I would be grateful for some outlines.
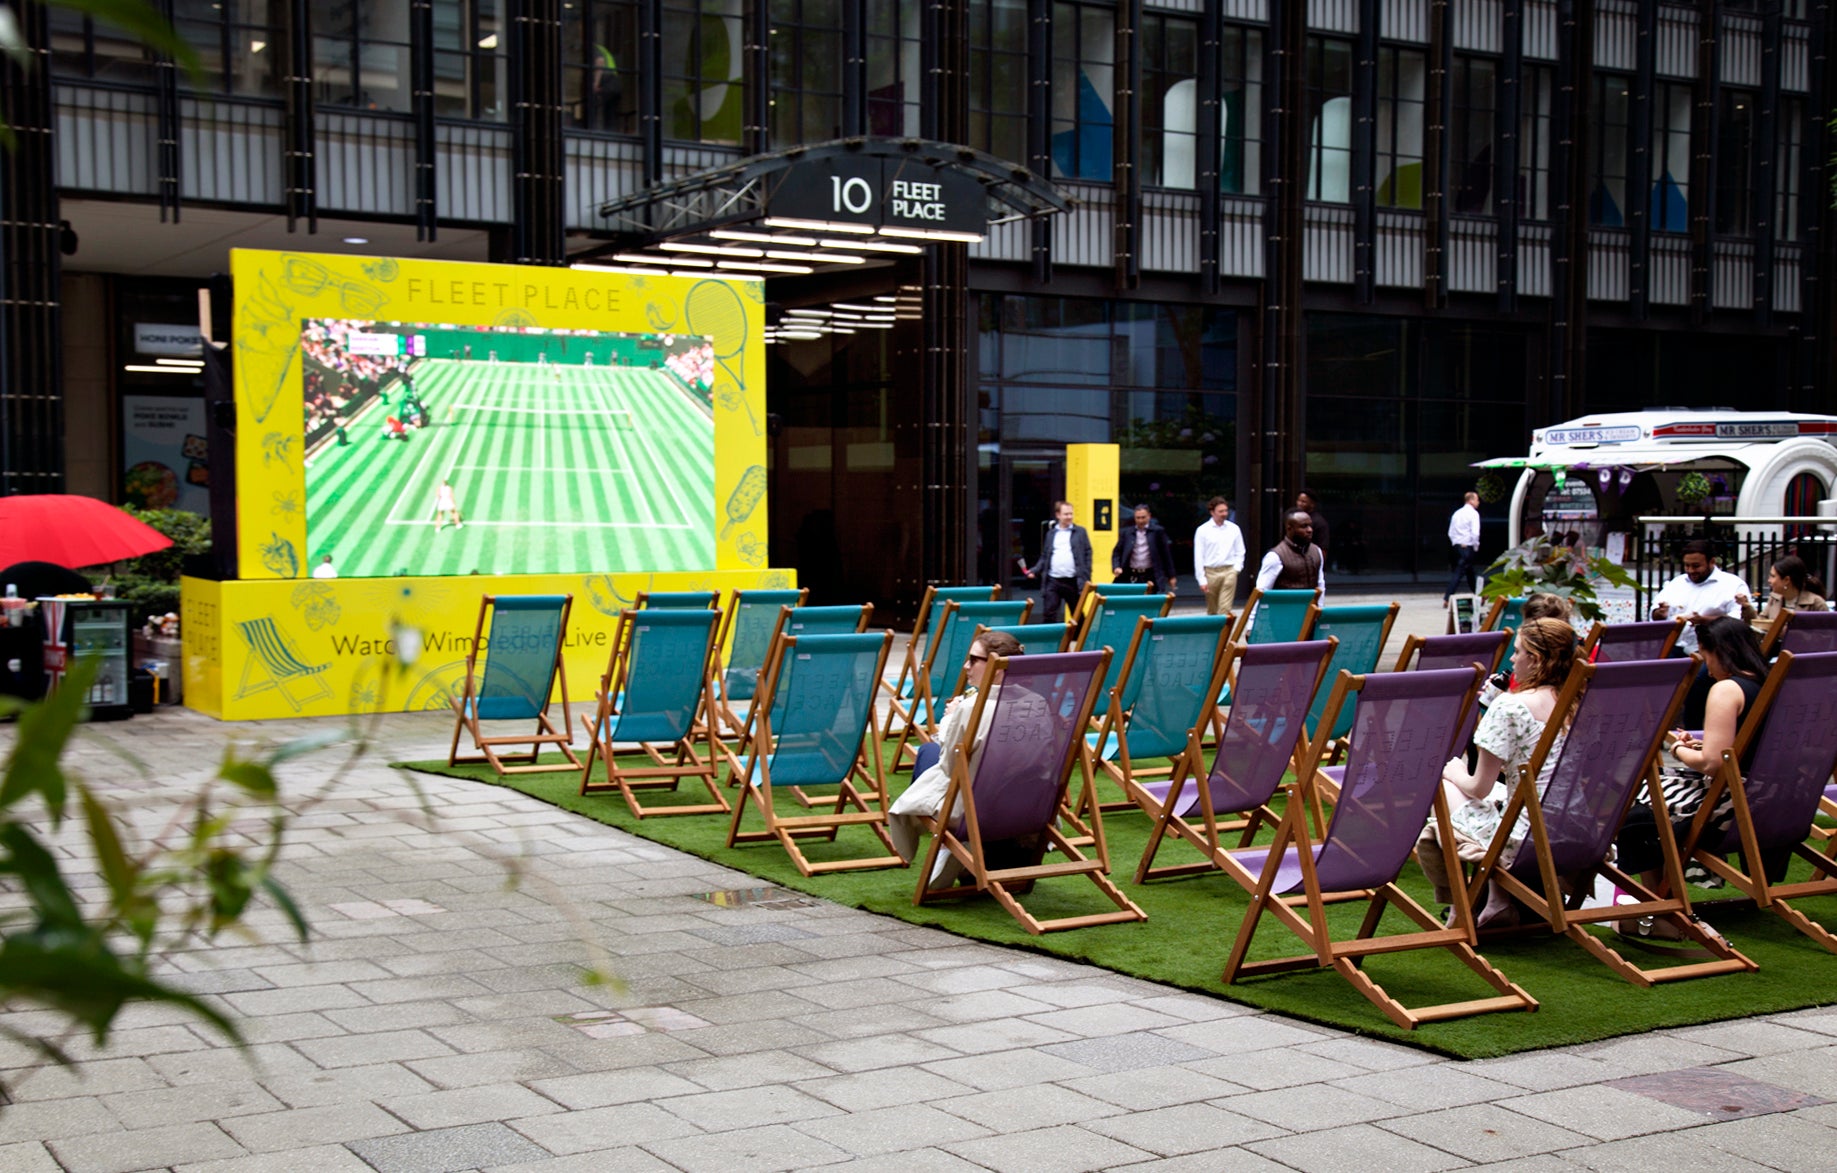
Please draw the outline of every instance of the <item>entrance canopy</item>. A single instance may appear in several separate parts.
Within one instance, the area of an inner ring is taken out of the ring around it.
[[[1072,203],[1049,182],[1014,164],[964,146],[917,139],[849,138],[754,156],[607,202],[600,209],[617,236],[610,242],[570,258],[624,266],[698,269],[735,277],[843,271],[849,267],[919,253],[927,243],[981,241],[990,225],[1066,212]]]

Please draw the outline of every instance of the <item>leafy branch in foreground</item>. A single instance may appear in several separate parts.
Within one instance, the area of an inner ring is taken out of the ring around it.
[[[314,738],[252,756],[231,746],[214,775],[178,801],[165,828],[143,843],[124,835],[121,823],[90,784],[66,775],[61,758],[79,720],[97,664],[85,661],[72,669],[62,687],[41,703],[9,703],[0,711],[18,713],[16,738],[0,779],[0,884],[14,894],[0,920],[0,1004],[35,1003],[58,1012],[70,1029],[86,1031],[97,1047],[104,1046],[117,1016],[132,1001],[175,1005],[240,1043],[237,1025],[214,1005],[158,979],[149,964],[155,954],[190,939],[207,939],[241,928],[257,894],[267,897],[303,942],[310,931],[300,911],[272,874],[290,816],[280,804],[275,769],[283,762],[326,743]],[[64,829],[73,798],[101,885],[80,900],[39,828]],[[54,1036],[24,1033],[8,1026],[4,1031],[60,1063],[70,1062]],[[247,820],[259,814],[266,834],[252,834]]]

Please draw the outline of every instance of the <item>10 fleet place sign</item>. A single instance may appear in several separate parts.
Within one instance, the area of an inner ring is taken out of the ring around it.
[[[981,184],[969,175],[914,159],[888,159],[868,157],[838,157],[802,161],[787,171],[768,201],[767,216],[857,224],[878,228],[926,229],[981,233],[987,230],[985,199]]]

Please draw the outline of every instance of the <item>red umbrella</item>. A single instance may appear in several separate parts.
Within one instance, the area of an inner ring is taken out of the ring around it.
[[[84,496],[53,494],[0,497],[0,567],[26,561],[47,561],[71,568],[96,566],[157,551],[172,545],[172,540],[108,502]]]

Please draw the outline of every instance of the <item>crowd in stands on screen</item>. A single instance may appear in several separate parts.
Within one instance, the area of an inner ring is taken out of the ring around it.
[[[665,360],[666,365],[678,378],[691,387],[709,388],[712,384],[714,365],[713,346],[707,342],[691,350],[669,355]]]

